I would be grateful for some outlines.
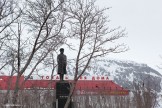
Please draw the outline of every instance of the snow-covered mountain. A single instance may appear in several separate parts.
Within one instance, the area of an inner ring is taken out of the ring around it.
[[[91,63],[89,68],[88,68],[84,74],[84,75],[89,76],[95,76],[93,75],[100,76],[107,76],[112,80],[118,84],[126,88],[132,89],[135,83],[140,85],[141,86],[148,86],[157,91],[158,92],[162,91],[161,90],[162,79],[162,75],[157,71],[153,69],[145,64],[142,64],[136,63],[132,61],[123,61],[111,59],[98,59]],[[68,69],[69,75],[73,75],[72,70],[72,68],[68,67]]]

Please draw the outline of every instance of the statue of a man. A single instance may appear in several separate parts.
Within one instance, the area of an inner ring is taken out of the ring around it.
[[[58,67],[58,72],[57,72],[60,76],[60,80],[62,81],[64,77],[64,74],[68,73],[66,71],[67,62],[67,58],[65,54],[64,56],[64,49],[62,48],[60,49],[60,53],[57,57]]]

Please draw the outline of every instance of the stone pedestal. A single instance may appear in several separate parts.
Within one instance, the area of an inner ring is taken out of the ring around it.
[[[70,83],[66,81],[60,81],[56,83],[56,108],[64,108],[64,106],[66,103],[68,96],[70,92]],[[68,108],[71,108],[71,101],[70,104]]]

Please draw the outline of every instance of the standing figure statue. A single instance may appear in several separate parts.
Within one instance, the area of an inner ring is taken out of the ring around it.
[[[66,71],[67,62],[67,58],[65,54],[64,56],[64,50],[62,47],[60,50],[60,53],[57,57],[58,68],[58,72],[57,72],[60,76],[60,80],[63,81],[64,75],[64,74],[68,73]]]

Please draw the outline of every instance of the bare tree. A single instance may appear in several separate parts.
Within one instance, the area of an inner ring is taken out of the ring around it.
[[[147,82],[142,81],[144,82],[142,84],[140,83],[136,83],[132,84],[134,85],[134,91],[132,91],[134,95],[133,98],[133,102],[135,103],[133,103],[136,108],[156,108],[158,104],[157,99],[158,99],[157,90],[156,92],[157,88],[158,85],[156,84],[156,80],[152,81],[151,80],[150,78]],[[154,85],[154,89],[152,89],[153,87]]]
[[[15,22],[15,20],[16,20],[20,17],[21,13],[21,11],[17,4],[17,1],[13,0],[1,0],[0,3],[0,33],[4,32],[6,28],[10,26],[11,24]],[[5,37],[1,35],[1,37],[0,39],[6,38]]]
[[[71,40],[74,39],[75,41],[76,42],[71,44],[75,46],[73,49],[76,53],[76,55],[74,59],[75,66],[74,77],[74,81],[73,81],[69,97],[65,107],[66,108],[70,100],[72,95],[75,88],[76,83],[79,78],[85,71],[89,65],[93,58],[104,56],[110,53],[118,53],[123,52],[127,50],[126,46],[123,44],[114,44],[115,41],[125,36],[124,30],[120,30],[120,27],[119,27],[112,29],[107,25],[109,21],[107,16],[105,16],[105,11],[109,9],[110,8],[106,8],[100,9],[95,5],[95,0],[72,0],[66,4],[66,13],[69,17],[68,22],[69,28],[67,33]]]
[[[37,0],[35,1],[26,0],[22,5],[25,5],[25,8],[23,8],[21,17],[18,19],[16,19],[17,17],[13,20],[14,24],[10,27],[9,27],[8,31],[10,34],[9,38],[6,39],[6,42],[4,47],[5,51],[2,55],[5,59],[7,69],[13,74],[11,75],[16,74],[17,76],[13,98],[13,103],[17,103],[17,98],[18,92],[21,87],[19,86],[20,84],[20,79],[23,74],[27,71],[28,74],[27,79],[37,70],[39,70],[43,68],[46,68],[44,63],[46,59],[44,58],[47,58],[51,56],[64,42],[66,38],[63,34],[64,25],[65,19],[64,11],[62,9],[62,5],[64,1],[61,2],[56,0],[56,1]],[[4,26],[1,31],[8,26],[11,22],[9,23],[3,23],[8,25]],[[12,19],[12,14],[11,16],[7,16]],[[5,2],[8,0],[2,0]]]
[[[14,56],[12,55],[11,54],[10,58],[8,58],[6,54],[7,50],[5,49],[9,46],[7,46],[8,40],[11,40],[12,35],[10,31],[10,28],[13,27],[14,24],[20,17],[22,13],[21,8],[19,6],[17,1],[13,0],[1,0],[0,3],[0,58],[1,62],[0,63],[1,65],[0,70],[4,69],[8,65],[14,62],[10,59],[11,58]],[[6,103],[8,99],[7,99],[10,92],[9,90],[8,90],[4,98]],[[13,73],[13,65],[11,65],[11,75],[10,79],[12,77]],[[8,83],[9,87],[8,89],[10,89],[11,84],[10,80]]]
[[[0,3],[0,56],[2,63],[1,61],[1,65],[0,70],[2,70],[10,61],[5,62],[2,58],[3,58],[3,54],[5,53],[5,47],[4,47],[7,42],[8,39],[10,39],[11,33],[10,35],[9,29],[13,24],[20,16],[22,12],[19,6],[17,1],[13,0],[1,0]]]

